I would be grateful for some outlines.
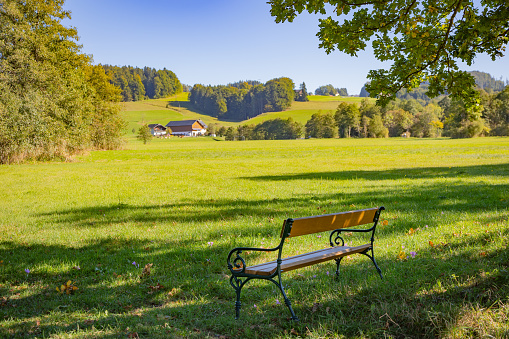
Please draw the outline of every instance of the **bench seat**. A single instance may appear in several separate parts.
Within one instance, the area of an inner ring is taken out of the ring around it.
[[[327,248],[282,259],[281,268],[281,272],[286,272],[300,268],[335,259],[351,254],[364,252],[372,247],[370,243],[355,247],[345,246],[339,246]],[[244,273],[248,274],[268,276],[274,274],[277,269],[277,260],[247,267]]]

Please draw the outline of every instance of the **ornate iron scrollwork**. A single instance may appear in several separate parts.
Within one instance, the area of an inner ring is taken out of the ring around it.
[[[236,252],[236,256],[233,260],[233,264],[230,260],[231,254],[228,258],[228,267],[232,273],[244,273],[246,268],[246,264],[245,260],[239,255],[242,253],[242,250],[237,250]]]
[[[330,246],[344,246],[345,242],[341,235],[342,230],[338,229],[333,231],[332,231],[330,235]]]

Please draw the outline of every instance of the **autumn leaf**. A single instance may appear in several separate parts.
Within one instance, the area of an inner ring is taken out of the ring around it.
[[[388,220],[383,220],[382,224],[383,226],[387,226],[388,224]]]
[[[164,286],[158,283],[157,284],[153,286],[149,286],[148,288],[152,291],[155,291],[159,290],[164,289]]]
[[[140,276],[140,278],[148,277],[151,273],[151,267],[154,265],[151,263],[147,264],[146,264]]]
[[[404,251],[400,251],[397,257],[397,260],[406,260],[407,256],[405,252]]]
[[[70,294],[75,291],[78,290],[78,287],[74,285],[73,285],[71,280],[67,280],[66,284],[61,285],[59,289],[59,287],[56,287],[57,292],[61,293],[62,295],[65,291],[66,294]]]

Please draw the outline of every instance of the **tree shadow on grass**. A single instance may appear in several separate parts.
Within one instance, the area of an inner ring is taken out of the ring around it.
[[[164,335],[201,336],[214,334],[241,337],[257,334],[265,338],[295,329],[296,333],[319,332],[323,326],[334,333],[356,338],[361,332],[370,337],[388,335],[399,337],[436,337],[450,330],[460,321],[466,308],[474,305],[479,308],[490,308],[498,300],[502,302],[509,291],[509,258],[507,250],[501,249],[480,255],[484,245],[496,237],[509,238],[509,233],[507,229],[479,235],[454,238],[454,242],[420,251],[416,258],[405,261],[383,258],[377,260],[386,277],[381,282],[369,259],[356,260],[343,266],[338,282],[321,272],[325,268],[333,271],[333,263],[323,264],[304,272],[305,276],[318,273],[327,286],[315,285],[313,278],[296,279],[295,275],[284,275],[285,283],[291,284],[288,290],[301,323],[288,322],[289,313],[284,305],[266,306],[258,312],[250,306],[257,303],[262,304],[265,299],[280,298],[269,283],[249,285],[243,290],[241,320],[234,321],[234,293],[228,282],[224,259],[230,248],[227,244],[215,247],[193,248],[190,241],[147,241],[116,239],[105,239],[77,248],[52,245],[24,245],[3,242],[0,251],[0,258],[6,258],[2,271],[3,280],[8,277],[9,287],[4,280],[0,289],[3,298],[0,315],[4,319],[15,319],[16,323],[0,328],[0,336],[12,336],[35,335],[76,331],[78,327],[82,330],[109,329],[96,337],[110,338],[132,333],[149,336]],[[71,279],[80,289],[72,295],[60,294],[54,288]],[[141,268],[146,262],[154,265],[150,277],[140,278]],[[329,296],[317,306],[313,299],[321,297],[321,292]],[[28,275],[23,272],[24,267],[34,267],[35,262],[40,264]],[[55,271],[43,269],[48,266],[59,267],[59,262],[68,264]],[[71,267],[74,261],[79,262],[80,270]],[[453,279],[463,279],[465,284],[455,284]],[[438,280],[442,281],[442,288],[435,287]],[[135,260],[139,267],[132,265]],[[356,285],[364,286],[357,290]]]
[[[431,227],[438,226],[450,215],[454,215],[460,220],[462,213],[484,213],[496,212],[491,217],[483,216],[482,222],[501,222],[505,216],[499,213],[507,210],[509,184],[491,184],[483,181],[469,182],[459,180],[451,184],[436,183],[432,181],[416,184],[393,187],[367,185],[361,193],[342,192],[322,194],[302,194],[280,199],[216,199],[212,200],[196,199],[171,204],[151,205],[116,205],[66,209],[35,215],[42,223],[46,221],[64,228],[101,228],[116,224],[129,223],[142,230],[153,224],[162,224],[172,228],[177,228],[190,223],[200,225],[196,228],[212,237],[229,234],[255,235],[260,234],[278,236],[284,219],[331,213],[380,206],[385,206],[387,210],[381,216],[392,220],[389,226],[383,228],[382,237],[388,237],[409,229],[427,225]],[[223,222],[226,227],[220,230],[206,228],[206,224]],[[250,223],[251,217],[263,222]]]
[[[465,212],[494,213],[483,217],[482,222],[502,222],[507,208],[508,185],[461,181],[457,175],[461,170],[468,176],[506,176],[508,165],[440,168],[440,176],[458,178],[458,182],[447,186],[431,181],[406,187],[386,188],[382,185],[368,185],[362,193],[340,192],[332,194],[304,194],[282,199],[217,199],[213,200],[195,199],[172,204],[142,206],[120,205],[61,210],[35,216],[44,223],[46,218],[61,229],[71,227],[79,232],[86,228],[103,227],[130,222],[143,233],[154,223],[162,223],[170,227],[225,221],[239,225],[219,230],[195,226],[200,238],[143,240],[114,237],[87,241],[79,246],[32,244],[5,241],[0,244],[1,300],[0,315],[3,320],[12,319],[17,321],[0,329],[0,336],[19,336],[32,330],[32,335],[75,331],[78,325],[84,330],[111,329],[98,337],[115,337],[132,332],[152,336],[158,334],[190,336],[217,333],[234,337],[250,336],[254,331],[264,338],[279,335],[294,328],[302,334],[318,331],[325,326],[335,333],[351,337],[364,333],[371,337],[390,335],[396,337],[436,337],[449,330],[461,317],[466,305],[471,304],[485,309],[508,295],[507,271],[509,266],[507,250],[502,249],[483,255],[481,251],[489,236],[508,238],[507,229],[493,230],[482,236],[468,236],[419,252],[417,258],[401,262],[382,256],[377,259],[386,279],[381,283],[369,260],[356,261],[343,271],[338,294],[326,288],[315,287],[306,279],[302,281],[289,277],[292,285],[289,290],[297,313],[302,320],[299,324],[287,322],[288,313],[284,306],[268,307],[262,312],[247,306],[276,296],[269,287],[249,286],[243,291],[242,321],[234,322],[234,292],[229,284],[225,260],[228,251],[244,240],[235,238],[241,229],[244,235],[272,234],[271,243],[276,245],[282,219],[384,205],[388,209],[381,216],[392,221],[380,229],[377,244],[390,241],[392,236],[426,224],[432,229],[442,224],[442,212],[460,217]],[[327,180],[349,180],[361,176],[371,181],[405,178],[436,178],[435,169],[369,172],[357,171],[332,173]],[[70,279],[79,289],[74,295],[58,294],[56,288]],[[316,293],[329,293],[329,300],[313,312]],[[246,216],[268,219],[262,225],[242,223]],[[151,276],[140,278],[144,264],[153,263]],[[296,180],[323,178],[323,173],[292,177]],[[473,283],[455,284],[453,275],[466,281],[471,276]],[[447,286],[446,290],[434,287],[439,279]],[[364,285],[367,280],[367,286],[351,291],[348,286]],[[279,180],[278,177],[258,178],[252,180]],[[219,241],[221,234],[232,241]],[[215,241],[214,246],[203,246],[208,241]],[[289,246],[298,250],[298,242]]]
[[[302,180],[354,180],[361,179],[373,181],[384,180],[415,179],[457,178],[460,179],[474,176],[497,177],[509,177],[509,163],[506,164],[468,166],[446,167],[425,167],[396,169],[380,171],[376,170],[370,171],[364,170],[319,172],[270,176],[262,176],[242,177],[245,179],[256,181],[279,181]]]
[[[509,326],[503,326],[507,312],[507,296],[509,292],[509,253],[504,247],[485,253],[484,245],[495,238],[503,237],[505,241],[509,241],[509,229],[502,229],[475,236],[465,236],[449,243],[421,250],[416,257],[403,261],[395,259],[377,259],[385,277],[381,282],[369,259],[359,259],[343,266],[339,279],[333,283],[322,282],[332,279],[316,269],[306,273],[307,278],[289,281],[294,308],[301,321],[293,326],[298,334],[304,335],[308,331],[319,331],[324,328],[347,337],[396,337],[400,338],[417,337],[428,338],[449,337],[452,332],[458,337],[506,337],[509,333]],[[488,319],[481,323],[477,312],[486,314]],[[330,269],[335,265],[327,264],[320,267]],[[292,289],[299,291],[298,295],[292,294]]]
[[[16,320],[13,324],[0,327],[0,337],[21,336],[31,331],[33,335],[63,331],[76,330],[78,323],[81,329],[102,326],[107,327],[118,321],[132,327],[133,318],[141,321],[145,314],[153,313],[154,319],[161,315],[151,310],[167,308],[171,305],[190,305],[191,310],[198,299],[212,292],[212,299],[221,302],[232,297],[225,274],[224,253],[229,250],[228,246],[198,246],[191,240],[170,240],[152,241],[125,239],[117,237],[90,242],[78,247],[38,244],[28,245],[6,242],[0,243],[0,256],[3,260],[0,283],[0,320]],[[70,280],[78,289],[70,294],[59,293],[56,289]],[[150,274],[142,273],[146,264],[152,264]],[[165,314],[161,321],[173,320]],[[25,268],[30,268],[30,273],[25,273]],[[188,306],[182,306],[184,314]],[[201,311],[196,313],[206,315]]]

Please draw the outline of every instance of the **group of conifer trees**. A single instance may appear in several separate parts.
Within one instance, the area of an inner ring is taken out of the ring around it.
[[[167,97],[182,92],[183,87],[176,75],[171,71],[166,69],[158,70],[148,67],[140,68],[129,66],[117,67],[119,66],[104,65],[103,68],[110,77],[113,84],[121,89],[122,102],[135,101],[147,99],[154,99]]]
[[[265,112],[274,111],[282,111],[291,106],[296,94],[294,90],[294,84],[292,80],[282,76],[281,78],[273,79],[264,84],[257,82],[240,82],[224,86],[204,86],[200,84],[194,85],[189,96],[190,102],[204,113],[218,118],[235,120],[239,121],[251,118]]]

